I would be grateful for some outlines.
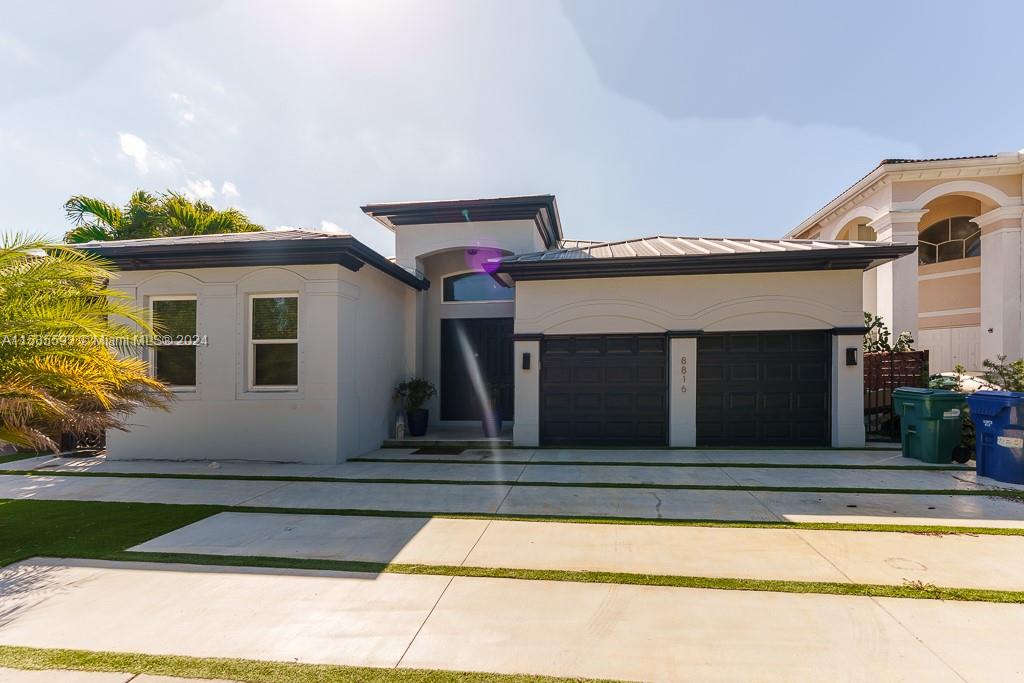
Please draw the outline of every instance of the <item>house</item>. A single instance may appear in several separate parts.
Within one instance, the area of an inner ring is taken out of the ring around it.
[[[863,282],[865,309],[881,315],[893,332],[910,331],[918,341],[917,348],[929,350],[931,371],[949,371],[958,363],[970,370],[981,370],[983,360],[1005,355],[1014,360],[1024,356],[1024,330],[1021,312],[1023,295],[1021,230],[1024,219],[1024,151],[1005,154],[935,159],[887,159],[787,234],[790,239],[854,239],[919,245],[917,252],[867,272]]]
[[[83,244],[83,248],[111,260],[123,271],[112,285],[152,311],[167,339],[147,352],[154,372],[174,387],[179,399],[170,414],[150,409],[133,415],[131,432],[108,434],[109,458],[246,459],[333,463],[374,449],[393,432],[398,411],[391,392],[397,382],[414,374],[431,380],[440,393],[428,406],[433,424],[478,427],[487,405],[512,424],[517,446],[859,446],[864,444],[860,350],[863,332],[862,281],[865,273],[912,253],[915,247],[887,241],[769,240],[659,236],[604,243],[564,239],[554,195],[375,204],[362,210],[395,233],[397,258],[388,260],[350,236],[295,230]]]

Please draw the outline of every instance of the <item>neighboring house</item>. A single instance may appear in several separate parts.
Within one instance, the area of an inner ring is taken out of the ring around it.
[[[1006,154],[940,159],[887,159],[785,236],[797,239],[852,239],[919,244],[916,255],[904,257],[867,273],[864,279],[865,308],[882,316],[894,334],[907,329],[918,341],[917,347],[929,350],[932,371],[949,371],[959,362],[970,370],[980,370],[982,361],[1004,354],[1013,359],[1024,357],[1024,331],[1021,313],[1024,290],[1021,235],[1024,210],[1024,151]]]
[[[155,373],[176,387],[180,399],[169,413],[146,410],[133,415],[131,432],[108,435],[110,458],[235,458],[332,463],[376,448],[393,431],[398,411],[391,388],[413,374],[437,384],[440,395],[429,405],[432,423],[476,428],[492,393],[496,411],[512,423],[515,445],[677,447],[701,445],[860,446],[864,442],[861,365],[863,272],[911,253],[915,247],[889,243],[660,237],[605,243],[564,240],[553,195],[473,200],[376,204],[362,210],[396,233],[396,260],[387,260],[350,236],[296,230],[87,244],[81,247],[112,260],[124,271],[113,284],[150,309],[169,335],[199,335],[201,344],[161,346],[149,351]]]

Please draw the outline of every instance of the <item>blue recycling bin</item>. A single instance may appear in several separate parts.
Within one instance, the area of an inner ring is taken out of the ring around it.
[[[1009,483],[1024,484],[1024,392],[979,391],[967,397],[969,407],[976,431],[976,474]]]

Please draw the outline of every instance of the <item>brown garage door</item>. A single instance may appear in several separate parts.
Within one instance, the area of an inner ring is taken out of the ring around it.
[[[666,337],[662,335],[587,335],[583,336],[545,336],[542,342],[540,436],[542,445],[615,446],[662,446],[667,443],[668,407],[666,383]]]
[[[697,444],[711,446],[825,446],[829,443],[830,411],[831,340],[829,332],[815,331],[794,332],[729,333],[703,334],[697,340]]]

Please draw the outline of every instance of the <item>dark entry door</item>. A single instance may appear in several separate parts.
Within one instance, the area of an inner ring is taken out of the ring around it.
[[[508,318],[441,319],[441,375],[440,398],[442,420],[478,420],[482,418],[480,392],[492,387],[497,396],[497,409],[503,420],[513,420],[514,390],[513,365],[513,318]]]
[[[711,446],[827,446],[830,438],[831,337],[828,331],[800,331],[793,332],[709,333],[697,338],[697,444]]]
[[[541,443],[547,445],[664,446],[667,442],[666,336],[662,335],[586,335],[582,336],[544,336],[541,350]]]

